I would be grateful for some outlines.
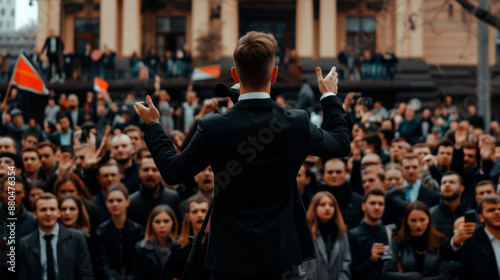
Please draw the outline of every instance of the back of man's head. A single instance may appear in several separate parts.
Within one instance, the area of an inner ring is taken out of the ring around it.
[[[252,31],[240,38],[233,54],[233,58],[240,82],[245,86],[253,88],[260,88],[265,87],[270,80],[275,60],[275,54],[277,47],[277,42],[273,36],[274,35]]]

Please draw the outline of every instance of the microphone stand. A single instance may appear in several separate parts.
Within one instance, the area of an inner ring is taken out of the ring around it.
[[[185,280],[191,267],[197,252],[201,244],[204,237],[208,235],[205,232],[205,230],[211,215],[212,211],[212,205],[213,199],[211,199],[209,205],[207,212],[200,229],[198,231],[192,243],[192,247],[186,262],[186,265],[183,272],[181,277],[180,280]],[[193,236],[190,236],[190,240],[191,238]]]

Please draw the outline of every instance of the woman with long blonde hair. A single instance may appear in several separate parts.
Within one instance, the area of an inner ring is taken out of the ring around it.
[[[321,280],[322,279],[339,279],[346,280],[350,279],[350,268],[351,258],[346,226],[344,223],[339,206],[334,196],[328,192],[318,192],[313,197],[307,212],[307,218],[315,246],[317,258],[305,262],[299,267],[299,271],[301,279]]]

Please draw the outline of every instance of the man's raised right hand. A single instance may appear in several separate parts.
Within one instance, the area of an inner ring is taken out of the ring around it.
[[[325,78],[323,78],[322,73],[322,71],[320,67],[316,67],[316,72],[318,81],[318,85],[320,93],[323,95],[328,92],[332,92],[336,95],[338,91],[338,75],[336,71],[336,67],[334,66]]]

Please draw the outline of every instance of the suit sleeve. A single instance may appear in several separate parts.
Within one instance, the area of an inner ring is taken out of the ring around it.
[[[204,124],[204,120],[199,120],[198,125],[198,130],[194,135],[187,148],[177,155],[173,145],[160,124],[156,123],[148,125],[145,136],[145,142],[152,155],[156,165],[165,181],[169,185],[176,185],[192,177],[201,171],[209,165],[209,151],[212,149],[205,135]]]
[[[90,255],[86,243],[85,237],[81,232],[75,235],[77,238],[77,250],[78,256],[78,260],[77,271],[78,279],[85,280],[90,280],[94,279],[93,269],[91,263]]]
[[[103,275],[105,275],[106,279],[113,280],[114,280],[114,277],[108,260],[108,256],[105,241],[104,231],[104,227],[99,227],[97,230],[96,234],[98,239],[99,253],[100,259],[99,257],[100,269],[101,270]]]
[[[467,262],[471,255],[469,249],[469,244],[472,237],[469,237],[464,243],[457,251],[454,251],[451,246],[451,239],[447,240],[442,246],[440,252],[440,257],[444,260],[455,260],[461,262]]]
[[[339,158],[349,156],[351,148],[350,145],[348,124],[347,120],[347,116],[343,108],[341,99],[336,96],[330,96],[323,99],[321,102],[323,108],[324,120],[322,125],[323,129],[320,129],[310,123],[310,132],[311,136],[310,141],[309,154],[326,158]]]
[[[29,278],[29,274],[28,272],[30,268],[28,267],[26,258],[27,250],[26,246],[23,244],[26,244],[27,240],[28,239],[24,238],[20,240],[19,252],[18,265],[17,269],[19,270],[19,280],[28,280]]]
[[[43,46],[41,52],[40,50],[40,54],[42,54],[47,46],[48,46],[49,42],[49,38],[47,38]]]

